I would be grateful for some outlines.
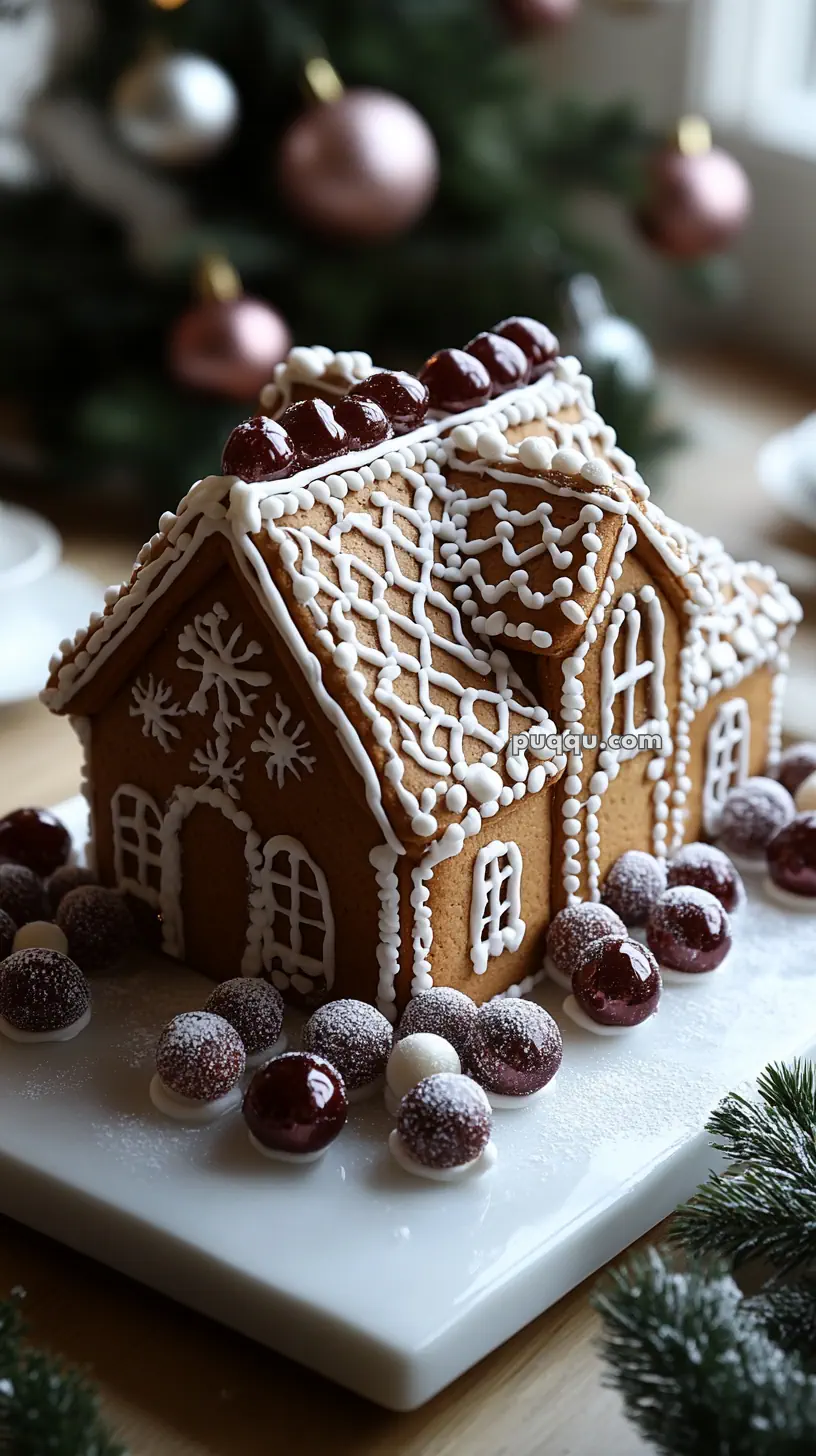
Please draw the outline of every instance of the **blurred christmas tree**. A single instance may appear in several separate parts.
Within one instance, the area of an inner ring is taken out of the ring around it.
[[[577,8],[577,0],[230,0],[76,0],[0,0],[0,41],[7,68],[25,55],[28,82],[18,85],[18,116],[0,138],[0,430],[5,419],[39,450],[39,465],[53,478],[108,481],[125,470],[166,504],[190,478],[217,467],[222,442],[292,338],[368,350],[382,364],[416,365],[437,346],[460,342],[503,314],[528,312],[562,328],[567,285],[580,273],[608,278],[612,263],[598,234],[584,235],[575,222],[576,202],[590,191],[612,195],[632,214],[647,199],[646,233],[663,251],[689,257],[723,245],[741,221],[739,197],[724,216],[712,215],[710,196],[697,198],[691,169],[712,159],[659,145],[626,104],[598,108],[543,95],[533,40]],[[664,440],[654,424],[649,379],[613,370],[610,413],[626,448],[646,462]],[[235,298],[236,273],[221,261],[204,269],[215,303],[194,302],[192,281],[211,255],[231,261],[248,295]],[[686,166],[684,201],[669,167]]]

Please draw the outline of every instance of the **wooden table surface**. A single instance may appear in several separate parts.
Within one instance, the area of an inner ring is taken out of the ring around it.
[[[624,1421],[617,1398],[600,1384],[602,1371],[593,1346],[598,1324],[588,1305],[591,1279],[419,1411],[399,1416],[381,1410],[221,1327],[8,1220],[0,1219],[0,1294],[18,1285],[27,1290],[27,1316],[36,1339],[91,1369],[102,1389],[106,1414],[136,1456],[267,1456],[271,1449],[408,1456],[496,1456],[512,1450],[515,1456],[635,1456],[646,1449]],[[804,599],[809,616],[794,658],[792,729],[816,737],[816,717],[811,686],[816,660],[816,559],[792,553],[802,534],[785,528],[756,487],[752,467],[757,447],[772,432],[793,423],[816,404],[816,384],[764,375],[736,363],[685,360],[665,366],[669,407],[693,435],[691,446],[669,466],[662,501],[672,513],[722,537],[735,552],[774,560]],[[79,757],[72,732],[35,703],[0,711],[0,812],[24,803],[53,803],[77,790]],[[65,555],[108,582],[122,578],[141,542],[69,536]]]

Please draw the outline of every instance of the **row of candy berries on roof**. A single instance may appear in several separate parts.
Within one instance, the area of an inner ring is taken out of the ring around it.
[[[291,403],[276,421],[259,413],[236,427],[225,445],[221,472],[251,483],[282,479],[336,457],[366,449],[421,426],[429,409],[447,415],[482,406],[492,397],[531,382],[553,369],[559,348],[558,340],[544,324],[526,317],[512,317],[499,322],[492,331],[479,332],[463,349],[446,348],[429,357],[417,376],[400,371],[376,370],[353,387],[348,395],[331,405],[318,396]]]

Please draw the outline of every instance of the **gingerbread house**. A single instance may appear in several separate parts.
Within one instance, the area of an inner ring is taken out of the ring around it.
[[[666,857],[685,840],[715,831],[719,806],[731,784],[773,762],[778,749],[786,651],[800,608],[771,569],[734,563],[722,548],[667,519],[594,407],[591,384],[575,358],[551,359],[537,379],[463,410],[430,409],[417,428],[270,481],[213,475],[197,483],[141,551],[129,580],[107,592],[104,611],[59,650],[43,697],[53,711],[70,715],[84,745],[93,852],[102,882],[119,885],[160,911],[164,950],[215,977],[264,973],[295,1002],[352,995],[375,1001],[392,1020],[411,994],[435,984],[456,985],[477,999],[529,990],[542,969],[547,922],[564,904],[599,895],[605,871],[624,849],[638,847]],[[280,415],[294,399],[341,400],[373,371],[368,355],[295,349],[261,399],[267,416]]]

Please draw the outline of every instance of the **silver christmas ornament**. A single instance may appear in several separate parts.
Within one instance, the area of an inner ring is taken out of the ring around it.
[[[239,104],[235,86],[221,67],[205,56],[192,53],[175,53],[146,56],[120,77],[113,94],[113,113],[118,132],[128,147],[141,156],[167,166],[182,166],[202,162],[217,152],[228,140],[238,122]]]
[[[654,356],[645,336],[634,324],[610,311],[598,280],[590,275],[576,275],[568,285],[568,303],[574,322],[572,346],[590,376],[613,368],[622,383],[631,389],[645,390],[653,383],[655,374]]]

